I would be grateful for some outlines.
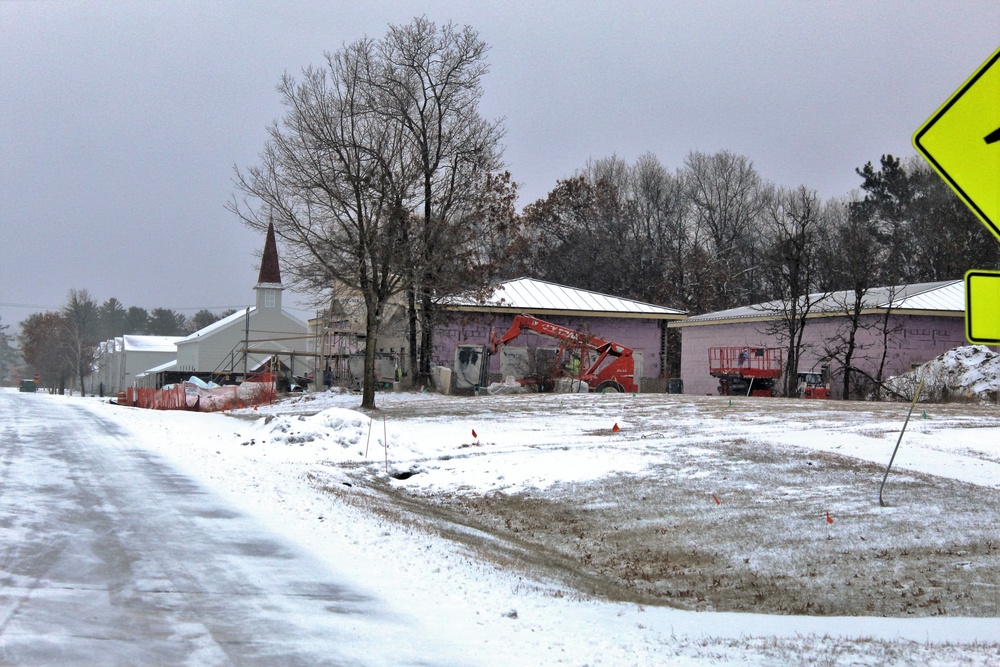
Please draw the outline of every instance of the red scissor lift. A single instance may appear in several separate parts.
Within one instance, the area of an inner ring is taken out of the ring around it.
[[[710,374],[719,379],[719,395],[732,395],[773,396],[776,382],[783,372],[782,349],[746,346],[745,347],[717,347],[709,348],[709,358]]]

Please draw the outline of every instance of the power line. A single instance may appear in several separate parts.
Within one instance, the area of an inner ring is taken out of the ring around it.
[[[194,306],[167,308],[168,310],[181,311],[220,310],[224,310],[229,309],[238,310],[246,307],[246,303],[235,306]],[[0,302],[0,307],[52,310],[59,310],[63,308],[65,304],[61,305],[20,304],[18,303]]]
[[[22,308],[29,309],[58,309],[63,306],[36,305],[38,304],[20,304],[14,303],[0,302],[0,307]]]

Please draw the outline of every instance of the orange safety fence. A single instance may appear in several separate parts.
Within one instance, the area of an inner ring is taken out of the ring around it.
[[[251,380],[238,385],[231,385],[206,388],[190,382],[183,382],[159,389],[139,388],[128,388],[125,393],[125,405],[158,410],[184,410],[210,412],[267,404],[275,400],[276,394],[273,374],[257,374]]]

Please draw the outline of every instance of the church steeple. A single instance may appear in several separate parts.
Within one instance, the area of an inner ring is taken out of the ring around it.
[[[258,282],[255,288],[257,295],[257,310],[276,309],[280,311],[281,307],[281,293],[283,289],[281,282],[280,270],[273,223],[269,223],[258,278]]]
[[[259,272],[258,285],[268,284],[271,285],[281,285],[280,269],[275,238],[273,222],[268,226],[264,248]]]

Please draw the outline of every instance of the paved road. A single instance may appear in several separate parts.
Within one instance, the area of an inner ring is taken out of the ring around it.
[[[87,410],[85,404],[0,390],[0,664],[45,665],[261,665],[423,664],[406,620],[387,616],[384,605],[336,579],[323,565],[267,532],[152,454],[130,445],[128,434]]]

